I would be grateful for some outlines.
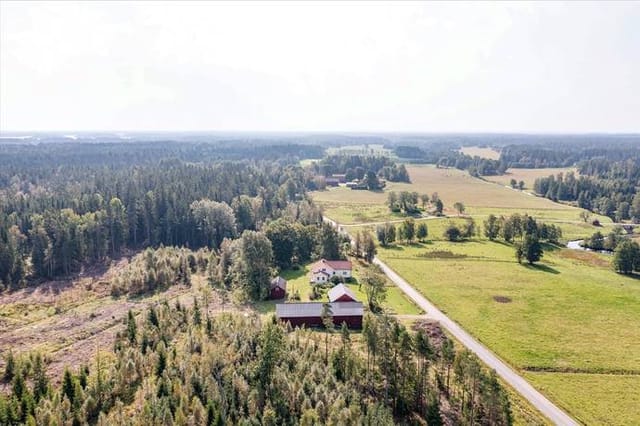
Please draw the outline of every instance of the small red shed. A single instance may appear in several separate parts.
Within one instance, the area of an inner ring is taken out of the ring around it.
[[[286,295],[286,289],[287,281],[280,276],[278,276],[271,280],[270,286],[270,290],[269,299],[283,299]]]

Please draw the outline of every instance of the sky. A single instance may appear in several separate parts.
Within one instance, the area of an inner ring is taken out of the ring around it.
[[[243,131],[490,132],[640,132],[640,2],[442,3],[438,2],[384,3],[286,3],[58,2],[14,2],[0,1],[0,131],[94,130]]]

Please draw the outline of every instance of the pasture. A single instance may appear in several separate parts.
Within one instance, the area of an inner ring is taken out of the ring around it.
[[[404,220],[405,215],[391,212],[385,204],[390,191],[406,191],[430,194],[437,192],[444,204],[444,213],[454,217],[458,215],[452,205],[459,200],[466,206],[465,214],[474,217],[479,225],[489,214],[500,215],[522,214],[526,213],[543,221],[560,225],[564,231],[563,240],[579,239],[589,236],[597,230],[590,222],[597,218],[605,227],[612,222],[609,218],[592,214],[588,224],[578,217],[582,209],[559,203],[521,191],[516,190],[470,176],[466,171],[438,168],[434,166],[414,165],[407,165],[412,184],[389,182],[384,191],[358,191],[340,187],[311,193],[314,201],[323,207],[325,215],[344,225],[352,225]]]
[[[599,377],[629,375],[635,379],[610,381],[612,394],[626,392],[629,403],[640,399],[640,388],[627,385],[617,388],[616,383],[636,383],[640,376],[640,287],[640,281],[615,274],[609,267],[610,258],[605,255],[561,249],[547,250],[542,262],[536,266],[519,265],[515,260],[513,247],[505,244],[482,240],[460,243],[451,243],[443,241],[379,249],[379,257],[466,329],[513,366],[534,376],[534,384],[541,383],[543,392],[555,386],[552,379],[539,378],[538,370],[555,374],[565,387],[547,394],[572,413],[580,416],[582,407],[591,407],[585,412],[590,420],[606,418],[608,424],[627,424],[640,422],[640,413],[630,414],[623,404],[602,411],[603,403],[594,401],[589,384]]]

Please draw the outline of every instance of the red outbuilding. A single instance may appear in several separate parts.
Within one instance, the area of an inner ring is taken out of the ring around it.
[[[283,277],[278,276],[271,281],[269,299],[283,299],[286,295],[286,290],[287,282]]]

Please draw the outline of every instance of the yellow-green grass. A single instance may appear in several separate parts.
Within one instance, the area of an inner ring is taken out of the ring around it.
[[[524,181],[526,190],[531,190],[536,179],[543,177],[547,177],[551,175],[557,176],[560,173],[566,174],[573,171],[577,175],[578,173],[576,167],[567,167],[565,168],[539,168],[535,169],[529,168],[511,168],[506,171],[505,174],[496,176],[488,176],[484,179],[506,186],[510,186],[511,179],[515,179],[517,182]]]
[[[429,245],[400,246],[378,250],[379,257],[460,323],[512,364],[524,368],[568,369],[605,372],[613,370],[640,371],[640,286],[640,281],[614,273],[610,268],[608,256],[591,253],[582,254],[576,258],[569,249],[558,249],[545,252],[544,262],[534,267],[516,264],[513,247],[498,242],[476,241],[461,243],[434,241]],[[511,299],[511,303],[497,303],[493,296],[504,296]]]
[[[452,204],[459,201],[466,205],[466,212],[471,215],[525,213],[538,213],[545,218],[576,222],[580,220],[579,215],[581,209],[515,190],[470,176],[467,172],[455,169],[445,169],[427,165],[407,165],[412,184],[390,182],[383,191],[360,191],[339,187],[311,193],[315,202],[322,206],[327,216],[343,224],[353,224],[402,219],[403,215],[390,212],[385,206],[389,191],[406,191],[431,194],[436,191],[445,205],[445,214],[456,214]],[[601,222],[609,219],[601,218]]]
[[[525,376],[532,384],[557,401],[567,410],[573,414],[577,420],[588,425],[636,425],[640,423],[640,375],[579,374],[568,374],[540,372],[527,372]]]
[[[473,157],[477,156],[481,158],[496,160],[500,159],[500,152],[492,148],[484,147],[473,146],[471,147],[464,147],[459,150],[462,153]]]
[[[502,243],[478,240],[464,243],[437,242],[379,249],[379,257],[472,334],[513,366],[526,371],[543,370],[558,374],[557,380],[575,381],[571,386],[550,392],[556,384],[547,376],[533,383],[546,384],[541,389],[573,414],[591,419],[611,418],[610,424],[628,424],[629,413],[624,404],[617,406],[594,401],[588,390],[591,382],[615,374],[640,374],[640,305],[640,280],[616,274],[610,269],[610,256],[564,249],[548,250],[539,266],[532,267],[515,263],[513,247]],[[613,394],[626,393],[628,401],[637,401],[640,396],[640,386],[618,386],[615,376],[608,387]],[[631,424],[640,422],[640,411],[636,411]],[[576,392],[582,392],[582,400],[574,397]],[[585,411],[577,410],[578,406],[586,406]],[[507,299],[496,301],[496,295]]]
[[[309,273],[311,264],[307,264],[296,270],[291,269],[282,271],[280,275],[287,280],[287,291],[290,296],[297,292],[300,297],[300,302],[311,302],[312,286],[309,279]],[[388,312],[392,314],[409,315],[417,315],[424,312],[410,300],[406,296],[400,289],[391,282],[387,280],[387,293],[386,300],[382,303],[382,307]],[[363,288],[359,285],[359,278],[362,272],[367,266],[358,261],[354,261],[353,278],[351,282],[345,284],[354,294],[358,300],[366,304],[367,298]],[[256,309],[263,314],[270,313],[275,311],[275,304],[284,302],[270,300],[256,303]],[[326,293],[329,287],[321,290],[322,297],[317,301],[327,301]]]

